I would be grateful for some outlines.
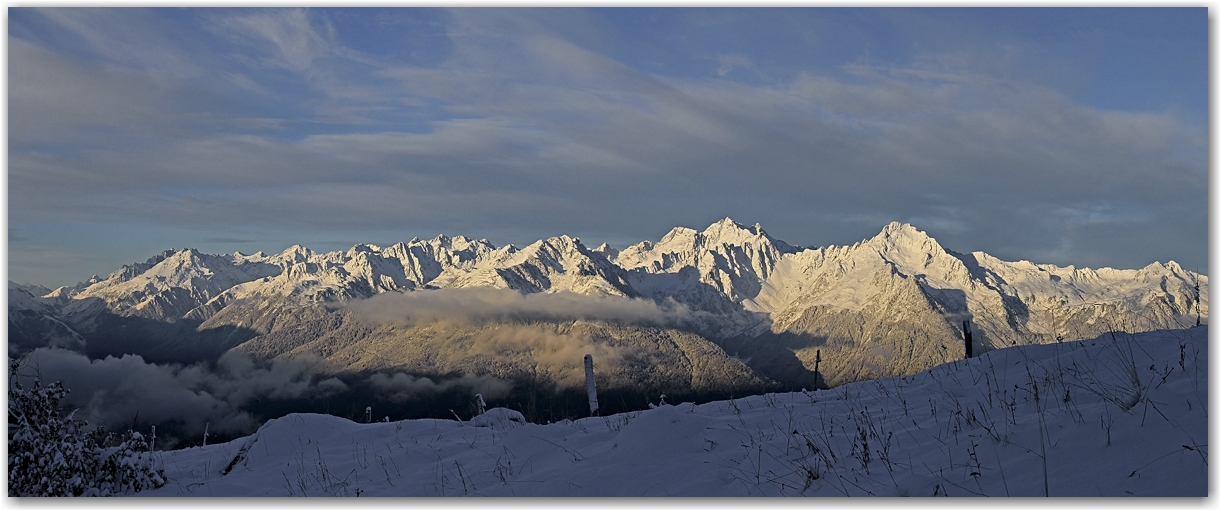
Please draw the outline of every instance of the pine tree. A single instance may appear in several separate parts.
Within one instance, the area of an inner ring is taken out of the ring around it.
[[[105,496],[123,494],[161,486],[165,483],[163,470],[155,469],[147,446],[139,432],[130,432],[123,436],[108,434],[101,426],[91,432],[86,431],[87,422],[74,419],[74,412],[65,418],[60,416],[59,403],[69,392],[60,381],[43,387],[41,377],[33,377],[32,386],[21,385],[18,375],[19,362],[10,360],[9,399],[9,496]]]

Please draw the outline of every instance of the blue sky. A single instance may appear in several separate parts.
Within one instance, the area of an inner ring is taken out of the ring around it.
[[[9,279],[52,286],[71,284],[173,247],[189,246],[213,253],[278,251],[298,242],[319,251],[458,234],[520,245],[558,234],[578,235],[589,246],[656,240],[674,226],[704,227],[728,215],[796,245],[848,244],[874,235],[890,220],[910,222],[958,252],[981,250],[1007,260],[1130,268],[1168,259],[1207,272],[1207,9],[866,9],[836,8],[728,9],[8,9],[9,100]]]

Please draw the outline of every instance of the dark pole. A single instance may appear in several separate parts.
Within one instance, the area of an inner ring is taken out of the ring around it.
[[[1196,326],[1201,326],[1201,314],[1199,302],[1200,296],[1200,287],[1198,281],[1197,270],[1194,277],[1195,283],[1194,288],[1195,294],[1196,316]]]
[[[965,358],[972,358],[972,334],[969,325],[969,321],[963,321],[964,342],[965,348]]]
[[[586,381],[586,386],[591,416],[598,416],[599,405],[597,397],[593,368],[593,360],[591,354],[586,354],[584,358]]]
[[[816,352],[815,358],[814,391],[818,391],[819,379],[820,379],[819,372],[819,366],[821,359],[820,352],[820,348]]]

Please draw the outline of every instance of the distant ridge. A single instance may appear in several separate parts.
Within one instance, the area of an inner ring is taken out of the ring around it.
[[[603,245],[592,250],[570,236],[551,237],[520,248],[457,236],[415,239],[385,247],[359,244],[346,251],[318,253],[297,244],[277,254],[208,255],[189,248],[168,250],[141,263],[129,264],[102,278],[36,295],[46,289],[10,283],[10,335],[21,339],[9,352],[52,342],[76,345],[83,339],[91,354],[137,352],[154,359],[176,360],[220,353],[235,348],[276,357],[288,351],[267,347],[303,324],[325,329],[319,321],[344,313],[341,305],[389,293],[427,292],[438,289],[510,289],[523,293],[557,293],[638,299],[684,307],[691,318],[681,327],[745,361],[758,375],[778,381],[807,381],[817,352],[825,358],[819,367],[827,384],[912,373],[962,356],[961,324],[972,321],[976,353],[1007,346],[1091,338],[1110,330],[1140,331],[1183,328],[1208,320],[1207,277],[1182,269],[1176,262],[1154,263],[1139,269],[1091,269],[999,260],[982,252],[964,254],[945,249],[935,239],[911,225],[894,221],[875,236],[849,246],[797,247],[769,236],[759,224],[748,226],[726,217],[701,231],[678,226],[656,242],[646,241],[618,250]]]

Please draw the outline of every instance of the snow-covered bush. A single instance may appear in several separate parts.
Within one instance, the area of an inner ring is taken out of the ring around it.
[[[100,467],[95,480],[95,486],[99,495],[123,494],[161,486],[165,483],[163,471],[153,468],[152,455],[145,440],[140,433],[132,431],[124,436],[115,437],[111,435],[110,442],[118,442],[117,445],[102,449],[99,453],[99,463]]]
[[[165,484],[163,471],[154,468],[150,452],[141,435],[133,432],[123,436],[108,434],[100,427],[91,432],[86,431],[87,423],[69,416],[60,417],[59,402],[69,392],[59,381],[43,387],[40,377],[33,377],[32,386],[21,385],[18,375],[19,362],[10,361],[9,396],[9,496],[104,496],[121,494],[159,487]]]
[[[519,412],[514,410],[503,408],[494,408],[488,410],[484,413],[472,418],[469,423],[476,427],[507,428],[517,427],[526,423],[524,416]]]

